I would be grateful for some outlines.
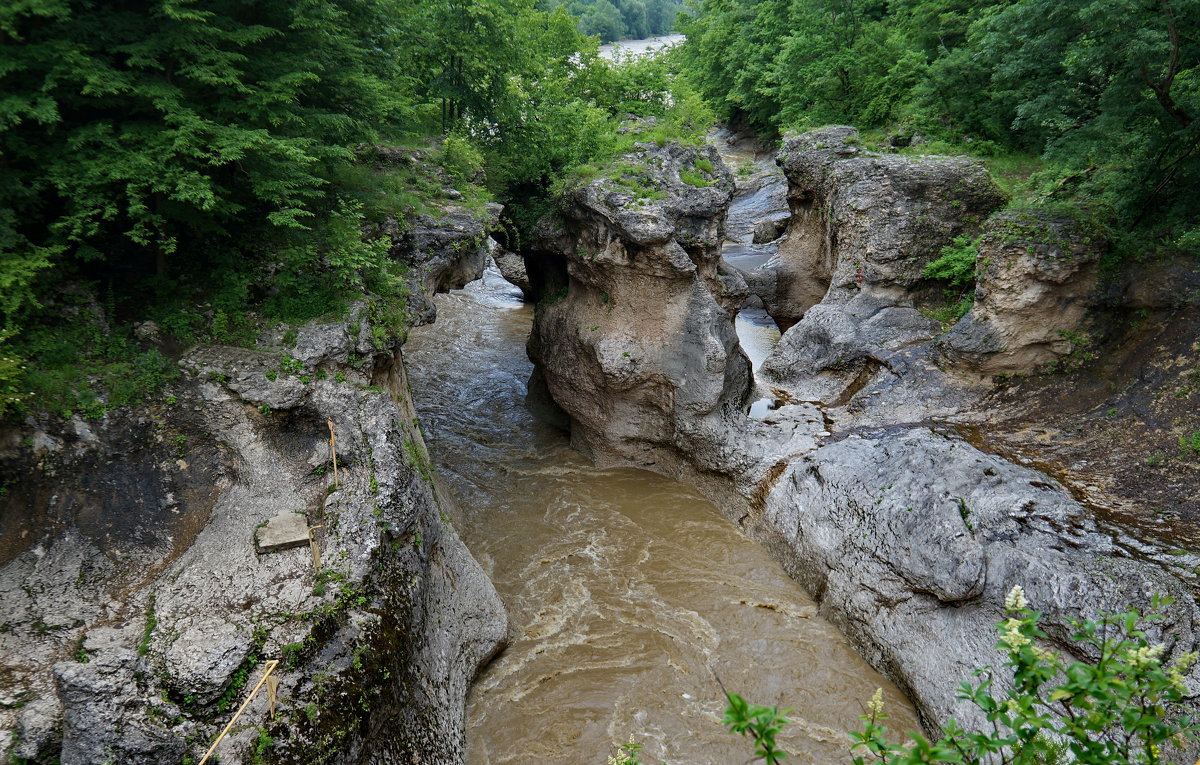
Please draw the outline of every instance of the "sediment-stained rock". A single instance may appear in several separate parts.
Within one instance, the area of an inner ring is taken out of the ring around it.
[[[1078,221],[1014,210],[990,218],[978,245],[976,292],[973,309],[940,341],[945,355],[951,362],[985,374],[1029,374],[1066,356],[1081,346],[1090,294],[1096,289],[1099,262],[1108,242]]]

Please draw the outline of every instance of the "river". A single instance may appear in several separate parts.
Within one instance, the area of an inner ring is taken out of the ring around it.
[[[455,526],[494,582],[513,619],[513,644],[480,674],[468,699],[468,763],[602,764],[632,734],[643,746],[644,763],[745,763],[751,748],[721,728],[724,700],[715,678],[753,702],[794,707],[782,740],[796,763],[848,762],[846,731],[858,728],[862,705],[882,686],[898,732],[918,727],[912,709],[897,689],[867,666],[766,552],[745,537],[693,488],[654,474],[630,469],[596,469],[571,450],[565,433],[533,416],[525,398],[531,367],[524,350],[533,312],[492,269],[483,280],[437,300],[438,322],[414,330],[405,349],[412,385],[442,483],[456,499]]]
[[[600,46],[599,50],[601,57],[611,60],[621,57],[630,57],[635,58],[660,52],[683,42],[686,36],[679,34],[674,34],[634,40],[620,40]]]

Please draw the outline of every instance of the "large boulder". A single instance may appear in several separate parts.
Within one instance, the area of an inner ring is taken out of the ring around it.
[[[512,251],[493,241],[492,246],[492,257],[497,267],[504,279],[520,289],[525,299],[529,300],[533,298],[533,293],[523,257],[518,253]]]
[[[990,219],[979,242],[976,271],[977,276],[974,307],[941,341],[945,356],[955,364],[986,374],[1027,374],[1054,363],[1081,347],[1090,296],[1096,288],[1100,258],[1108,245],[1106,239],[1077,220],[1024,211],[1001,213]]]
[[[747,293],[742,279],[721,264],[722,219],[734,186],[716,151],[669,144],[640,144],[604,177],[570,190],[562,201],[560,215],[541,224],[535,246],[526,258],[538,302],[529,351],[556,402],[571,416],[573,442],[600,462],[646,464],[701,450],[694,431],[704,425],[720,428],[731,413],[740,413],[751,385],[749,361],[739,347],[732,319]]]
[[[977,709],[957,699],[955,689],[978,667],[997,664],[995,624],[1003,618],[1005,596],[1014,585],[1022,586],[1032,607],[1040,611],[1049,646],[1083,657],[1071,640],[1072,622],[1131,606],[1147,613],[1156,594],[1175,598],[1163,621],[1150,623],[1151,640],[1167,642],[1168,660],[1200,647],[1200,615],[1187,587],[1164,569],[1124,557],[1111,537],[1063,487],[1039,472],[981,452],[953,435],[917,427],[849,436],[793,459],[781,470],[747,524],[752,534],[766,541],[863,655],[908,692],[927,722],[941,722],[952,716],[962,725],[986,725]],[[1190,695],[1200,691],[1200,673],[1193,669],[1187,679]]]

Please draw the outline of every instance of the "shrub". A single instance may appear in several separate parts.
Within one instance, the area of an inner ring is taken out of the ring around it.
[[[465,137],[455,134],[450,134],[443,140],[441,156],[443,166],[454,179],[460,181],[470,181],[483,171],[484,163],[484,158],[481,152]]]
[[[1007,619],[997,625],[1001,635],[996,648],[1006,655],[1004,682],[989,666],[976,671],[979,685],[963,684],[958,698],[972,702],[993,726],[988,731],[968,733],[951,720],[942,728],[942,737],[934,743],[917,734],[907,748],[888,741],[880,691],[869,703],[863,732],[852,733],[853,750],[865,749],[870,755],[854,757],[855,765],[877,761],[894,765],[923,765],[933,763],[1048,765],[1069,762],[1079,765],[1149,765],[1162,762],[1162,747],[1194,740],[1200,727],[1178,707],[1187,690],[1183,678],[1196,659],[1196,652],[1179,654],[1170,664],[1163,664],[1164,644],[1151,644],[1141,627],[1142,617],[1134,610],[1075,623],[1074,639],[1099,657],[1095,663],[1066,661],[1063,655],[1038,644],[1048,636],[1038,628],[1039,613],[1030,610],[1020,587],[1014,587],[1006,601]],[[1161,619],[1158,609],[1171,601],[1157,598],[1147,620]]]
[[[975,279],[978,240],[965,235],[955,237],[953,244],[943,247],[940,257],[928,264],[923,271],[923,277],[945,281],[950,288],[960,289],[972,284]]]

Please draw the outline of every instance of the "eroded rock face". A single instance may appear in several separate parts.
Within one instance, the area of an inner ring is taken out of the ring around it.
[[[823,608],[871,662],[908,689],[927,721],[964,720],[982,723],[973,707],[955,702],[951,689],[969,678],[973,668],[996,662],[994,625],[1002,619],[1004,596],[1014,584],[1021,584],[1034,608],[1044,612],[1042,623],[1054,648],[1071,652],[1069,620],[1095,616],[1126,605],[1148,611],[1154,593],[1176,596],[1178,603],[1154,629],[1153,641],[1166,639],[1172,656],[1197,646],[1196,611],[1186,587],[1160,569],[1118,556],[1112,540],[1058,484],[1037,472],[981,452],[953,436],[918,427],[898,432],[851,436],[815,450],[789,463],[748,525],[778,551],[793,575],[821,601]],[[1200,690],[1195,673],[1188,679],[1193,692]]]
[[[408,310],[412,326],[432,323],[436,317],[436,309],[430,295],[460,288],[472,280],[480,278],[492,250],[489,234],[496,226],[503,206],[489,202],[481,208],[452,205],[445,205],[438,216],[423,214],[401,220],[390,218],[380,227],[391,242],[389,253],[393,259],[408,266],[411,270],[408,279],[411,286]]]
[[[727,417],[740,411],[750,387],[750,364],[739,348],[732,319],[746,294],[743,280],[721,266],[722,218],[733,188],[729,175],[714,150],[645,144],[622,161],[650,172],[631,181],[597,180],[568,192],[559,221],[545,221],[535,250],[526,256],[539,302],[528,349],[555,400],[571,417],[573,442],[601,463],[622,462],[644,464],[703,449],[697,431],[722,425]],[[681,173],[699,184],[681,180]]]
[[[523,258],[520,254],[511,251],[493,241],[492,246],[492,256],[495,263],[505,280],[519,288],[527,301],[534,298],[532,288]]]
[[[173,762],[203,753],[271,659],[280,659],[278,718],[267,715],[267,694],[261,692],[219,751],[223,762],[247,762],[261,726],[276,742],[268,754],[276,762],[460,762],[464,752],[463,709],[468,682],[506,637],[506,615],[489,581],[449,525],[411,402],[398,340],[378,343],[366,304],[357,304],[345,321],[299,327],[293,345],[282,343],[282,329],[259,338],[257,349],[200,345],[180,359],[183,376],[156,404],[111,413],[100,420],[50,423],[26,438],[5,438],[1,458],[7,475],[22,476],[3,495],[4,544],[0,548],[0,631],[3,749],[16,757],[58,759],[66,765]],[[255,551],[255,527],[286,511],[301,515],[317,545],[265,554]],[[469,275],[471,251],[451,246],[444,263],[422,272]]]
[[[899,305],[911,300],[907,293],[923,281],[922,271],[956,235],[976,230],[984,218],[1005,200],[981,163],[967,158],[884,155],[862,149],[855,128],[841,126],[821,129],[786,139],[777,159],[787,175],[793,217],[787,238],[781,246],[777,294],[765,303],[783,329],[799,320],[816,302],[847,303],[863,298]]]
[[[978,247],[975,307],[941,340],[945,356],[955,364],[986,374],[1027,374],[1054,362],[1081,346],[1089,295],[1096,289],[1099,262],[1108,242],[1087,231],[1081,223],[1068,219],[1057,219],[1029,212],[1007,212],[990,219]]]
[[[1072,621],[1131,606],[1146,611],[1156,592],[1178,600],[1150,638],[1168,644],[1170,658],[1200,647],[1200,614],[1187,589],[1166,567],[1128,557],[1113,532],[1099,529],[1091,513],[1050,477],[977,449],[948,427],[933,430],[927,423],[977,404],[984,390],[946,375],[933,342],[942,327],[913,308],[924,282],[921,272],[954,236],[969,231],[1002,200],[981,166],[964,159],[878,157],[859,151],[850,128],[832,128],[791,140],[781,159],[788,172],[794,203],[788,269],[774,272],[801,321],[787,331],[763,369],[781,383],[775,411],[750,421],[734,405],[712,406],[710,402],[739,400],[741,379],[714,365],[698,378],[692,372],[711,359],[728,365],[731,352],[709,356],[709,338],[721,336],[728,312],[703,307],[720,301],[713,289],[697,292],[707,262],[684,250],[696,273],[672,246],[670,218],[606,182],[583,188],[570,198],[565,222],[543,231],[549,245],[531,259],[530,275],[542,296],[530,351],[590,451],[606,460],[641,465],[705,485],[730,516],[770,549],[873,664],[908,690],[930,727],[948,720],[981,723],[975,708],[956,699],[957,689],[979,667],[998,664],[995,624],[1002,618],[1005,594],[1019,584],[1043,617],[1048,646],[1071,653]],[[1093,262],[1080,254],[1078,268],[1065,260],[1022,265],[1043,283]],[[1016,301],[1025,292],[987,270],[997,298]],[[689,385],[706,405],[690,408],[675,405]],[[1200,671],[1186,678],[1193,696],[1200,692]],[[690,219],[683,230],[704,230]]]
[[[772,266],[774,281],[763,298],[768,310],[786,331],[778,347],[763,365],[762,375],[797,398],[842,405],[900,350],[931,339],[941,332],[940,325],[913,308],[918,292],[926,286],[923,271],[959,233],[974,231],[982,219],[1003,200],[981,163],[964,158],[881,155],[861,150],[854,128],[832,127],[788,139],[778,158],[789,180],[793,222]]]

